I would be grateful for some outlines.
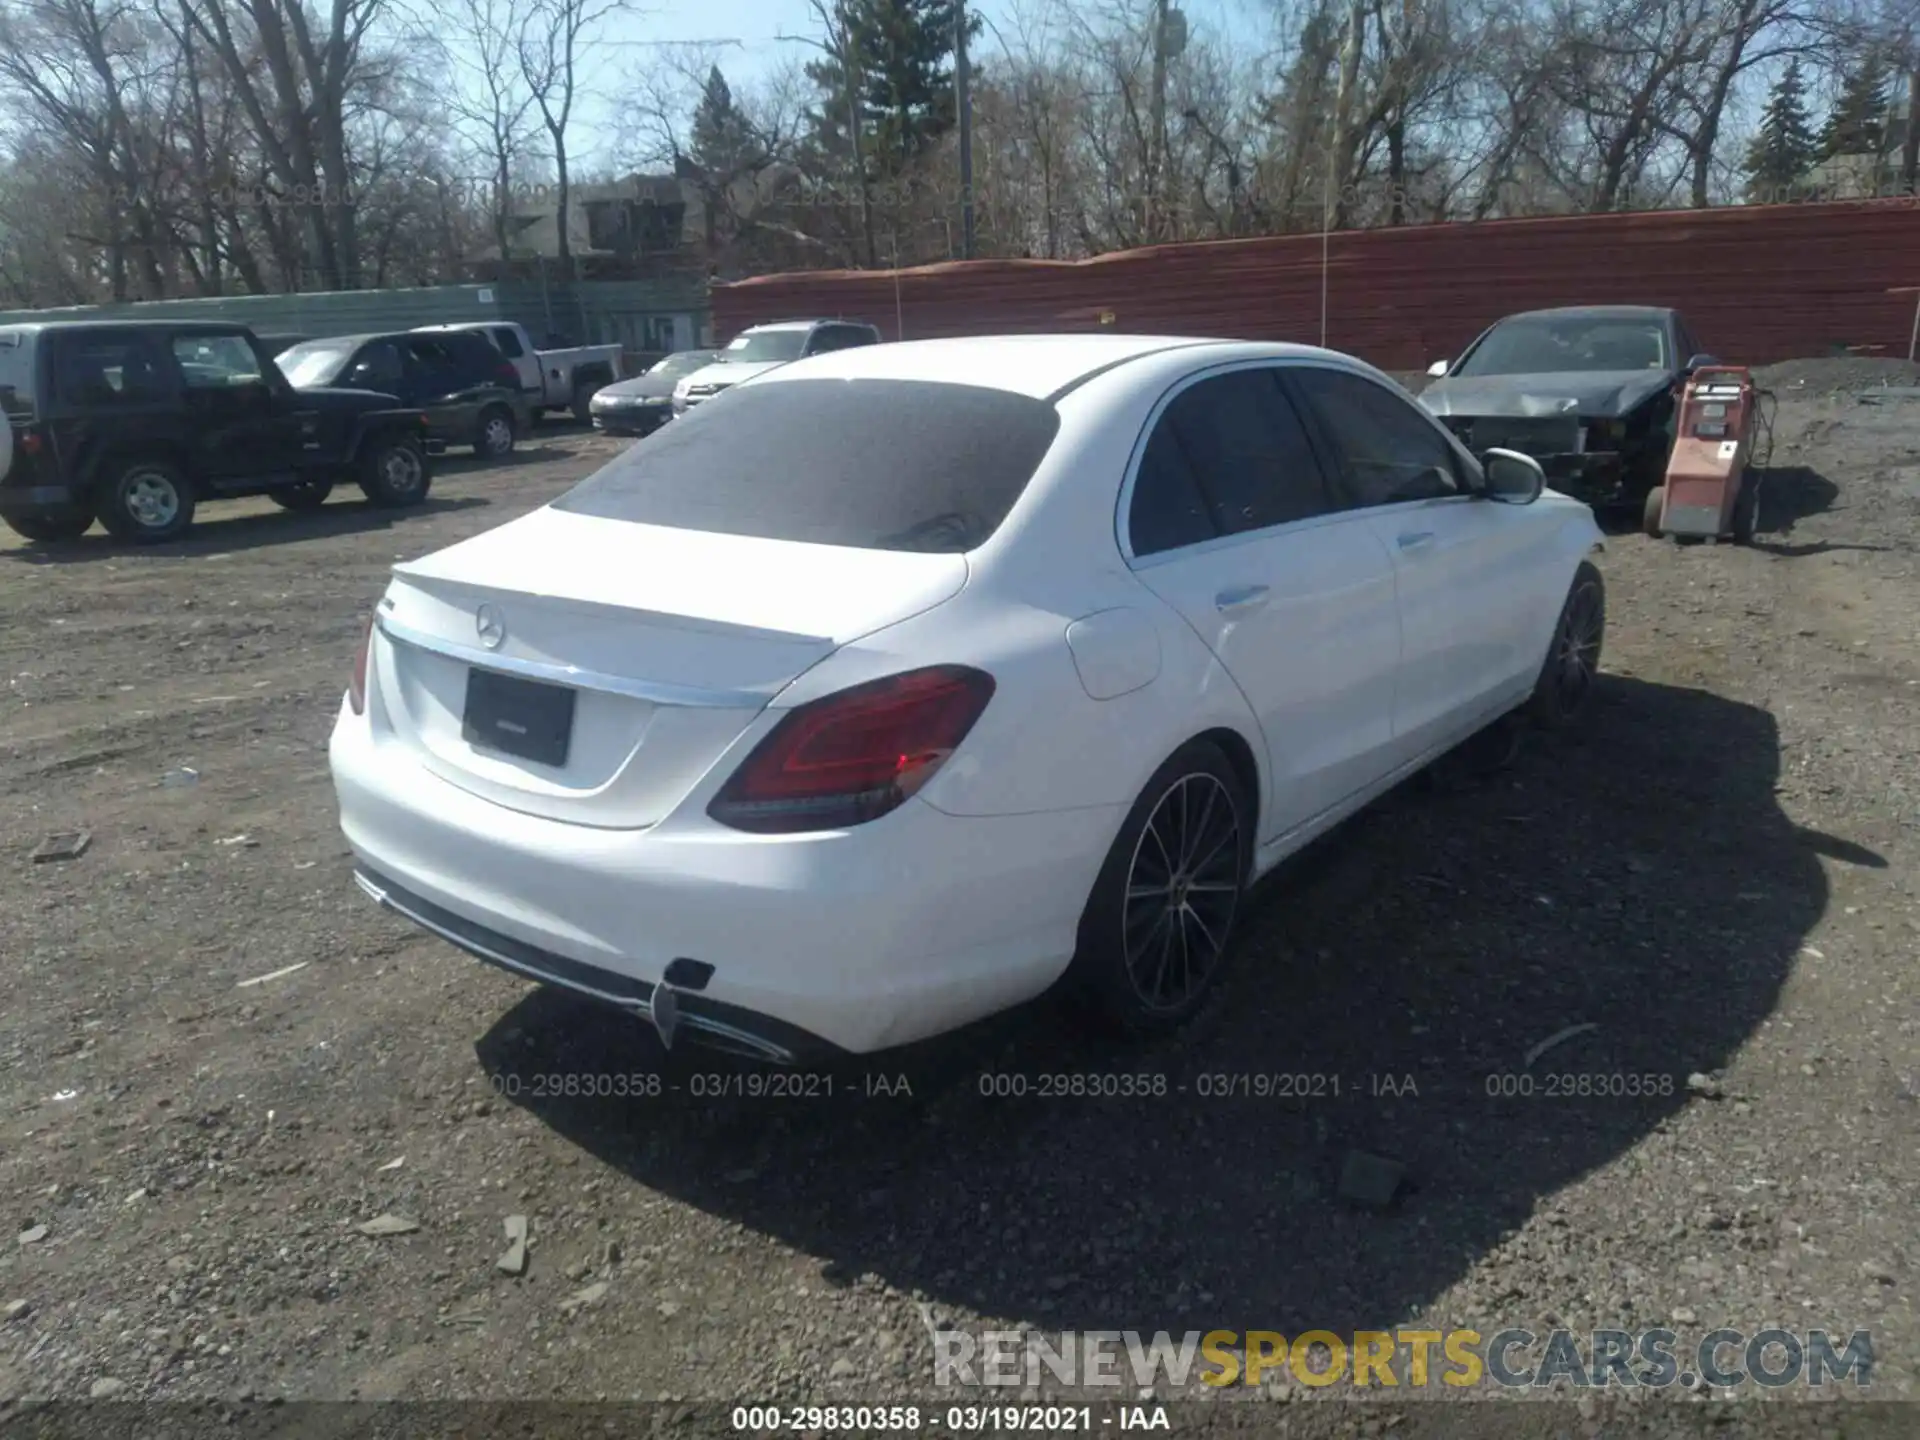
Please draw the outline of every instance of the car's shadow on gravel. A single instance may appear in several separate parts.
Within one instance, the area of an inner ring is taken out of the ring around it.
[[[533,991],[478,1044],[491,1074],[624,1074],[659,1063],[660,1100],[517,1101],[638,1183],[817,1255],[840,1284],[869,1273],[932,1302],[1055,1328],[1376,1327],[1414,1316],[1561,1188],[1622,1156],[1686,1104],[1741,1104],[1689,1090],[1689,1076],[1722,1068],[1768,1014],[1828,896],[1820,856],[1876,864],[1872,851],[1797,829],[1775,802],[1780,736],[1768,712],[1697,691],[1608,676],[1579,735],[1530,741],[1509,770],[1402,790],[1282,871],[1248,915],[1225,994],[1193,1031],[1155,1046],[1122,1049],[1078,1033],[1045,1001],[951,1040],[854,1064],[805,1094],[777,1097],[697,1093],[766,1087],[768,1073],[680,1055],[668,1065],[640,1025],[550,991]],[[1340,1200],[1342,1159],[1357,1148],[1403,1162],[1410,1183],[1391,1210],[1370,1214]],[[1570,1296],[1505,1296],[1514,1312],[1539,1315]],[[1529,1066],[1529,1051],[1564,1036]],[[1136,1092],[1086,1099],[1084,1089]]]
[[[383,508],[358,500],[333,500],[318,509],[223,516],[218,511],[197,520],[184,539],[152,546],[123,543],[97,529],[79,540],[59,545],[32,546],[0,552],[0,557],[15,564],[69,564],[121,560],[136,555],[185,558],[246,551],[326,537],[351,535],[400,526],[430,516],[454,513],[490,503],[483,498],[430,496],[423,504],[404,508]]]

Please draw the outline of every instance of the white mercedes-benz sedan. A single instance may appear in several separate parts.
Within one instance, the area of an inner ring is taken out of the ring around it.
[[[1331,351],[1289,345],[1159,337],[1063,335],[899,343],[828,353],[760,376],[663,428],[539,511],[396,569],[373,614],[330,743],[342,825],[367,894],[488,963],[625,1008],[660,1033],[788,1064],[888,1047],[963,1025],[1061,984],[1125,1034],[1165,1029],[1192,1015],[1218,977],[1247,885],[1292,851],[1489,724],[1517,712],[1555,726],[1576,714],[1594,683],[1605,623],[1597,528],[1587,506],[1544,489],[1538,465],[1511,451],[1474,457],[1382,372]]]

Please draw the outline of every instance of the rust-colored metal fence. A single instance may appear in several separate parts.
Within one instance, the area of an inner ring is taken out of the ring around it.
[[[1488,323],[1513,311],[1564,304],[1639,303],[1678,306],[1702,340],[1727,362],[1757,364],[1857,347],[1872,355],[1907,355],[1915,300],[1889,292],[1920,283],[1920,202],[1900,200],[1538,218],[1342,232],[1324,238],[1314,235],[1175,245],[1110,254],[1079,262],[996,260],[951,263],[896,271],[801,272],[714,286],[711,308],[719,337],[770,319],[822,315],[869,320],[891,338],[1096,329],[1321,343],[1350,352],[1390,370],[1418,369],[1455,353]]]

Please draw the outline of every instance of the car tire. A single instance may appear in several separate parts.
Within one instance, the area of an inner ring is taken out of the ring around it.
[[[474,449],[477,456],[488,459],[501,459],[513,453],[517,439],[517,427],[511,410],[503,405],[495,405],[483,410],[478,420]]]
[[[1240,911],[1252,855],[1255,808],[1233,766],[1217,745],[1199,740],[1183,746],[1157,770],[1130,811],[1104,861],[1081,917],[1075,955],[1068,969],[1069,987],[1090,1017],[1110,1031],[1130,1038],[1166,1033],[1189,1021],[1205,1004],[1221,971]]]
[[[418,442],[409,438],[370,440],[360,458],[358,484],[370,503],[385,508],[397,508],[421,504],[427,497],[432,482],[426,458]]]
[[[113,465],[96,496],[98,519],[115,538],[138,544],[162,543],[180,537],[191,527],[196,507],[194,488],[177,466],[158,459],[138,459]]]
[[[316,479],[301,482],[295,485],[269,492],[268,498],[283,509],[296,512],[317,510],[326,503],[334,487],[332,480]]]
[[[92,527],[95,517],[90,511],[82,508],[53,513],[6,518],[5,524],[17,534],[30,541],[43,544],[64,543],[77,540]]]
[[[591,403],[593,398],[603,386],[602,382],[586,381],[577,381],[571,404],[571,412],[574,419],[581,424],[591,424]]]
[[[1589,561],[1581,561],[1559,617],[1528,708],[1532,719],[1544,729],[1561,729],[1572,723],[1587,706],[1598,675],[1605,635],[1605,585],[1599,569]]]

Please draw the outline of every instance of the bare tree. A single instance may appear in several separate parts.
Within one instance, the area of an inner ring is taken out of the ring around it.
[[[311,15],[300,0],[181,0],[188,19],[220,60],[248,115],[271,172],[281,187],[280,202],[299,210],[321,280],[332,288],[352,288],[359,283],[360,258],[354,185],[347,132],[347,100],[366,59],[363,49],[369,30],[381,13],[383,0],[326,0],[326,10]]]
[[[604,19],[625,7],[625,0],[529,0],[516,40],[521,77],[548,137],[555,174],[557,257],[563,277],[574,279],[575,265],[571,244],[571,190],[569,133],[581,88],[581,49]]]
[[[105,249],[111,297],[119,301],[129,298],[130,257],[137,253],[145,294],[164,294],[154,203],[130,107],[145,108],[156,63],[149,19],[124,0],[49,0],[30,9],[0,12],[0,80],[29,106],[44,135],[70,147],[86,172],[99,230],[82,237]]]
[[[444,57],[454,81],[443,101],[484,164],[490,199],[488,207],[491,235],[502,261],[511,257],[513,190],[528,142],[527,121],[535,100],[521,69],[519,41],[527,20],[525,0],[455,0],[452,8],[419,34]]]

